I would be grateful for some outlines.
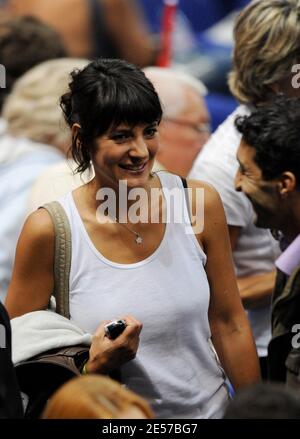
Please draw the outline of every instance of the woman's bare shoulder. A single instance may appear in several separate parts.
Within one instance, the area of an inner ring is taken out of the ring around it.
[[[223,208],[222,202],[219,194],[217,190],[210,183],[200,180],[187,179],[187,183],[188,187],[192,189],[192,193],[193,195],[192,199],[194,204],[197,200],[197,193],[201,195],[204,202],[204,206],[206,210],[210,210],[213,208]]]
[[[46,209],[40,208],[29,215],[26,220],[24,226],[22,233],[28,235],[33,239],[38,240],[49,240],[54,239],[54,226],[51,218],[49,214]]]
[[[217,192],[215,188],[209,183],[203,180],[193,179],[187,179],[187,181],[188,187],[195,188],[201,188],[210,190],[214,192]]]
[[[25,223],[17,244],[14,268],[6,300],[6,305],[11,318],[22,315],[28,312],[47,308],[53,285],[54,247],[55,237],[54,228],[49,213],[44,209],[40,209],[29,215]]]

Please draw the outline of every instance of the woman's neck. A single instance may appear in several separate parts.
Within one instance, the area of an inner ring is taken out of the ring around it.
[[[121,222],[125,220],[130,222],[130,210],[138,201],[140,210],[146,212],[147,218],[151,218],[151,209],[159,209],[159,206],[151,202],[152,198],[152,190],[154,189],[161,192],[161,185],[158,177],[150,175],[146,186],[128,187],[125,180],[124,181],[120,181],[116,184],[105,181],[96,175],[91,181],[84,186],[84,190],[86,191],[86,199],[90,210],[100,212],[102,208],[106,207],[108,215],[114,220],[116,219]],[[130,194],[130,190],[137,190],[138,194],[134,193]]]

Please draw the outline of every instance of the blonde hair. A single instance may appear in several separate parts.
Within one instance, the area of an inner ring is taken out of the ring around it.
[[[36,142],[50,144],[64,150],[67,144],[71,145],[71,136],[69,128],[65,124],[59,102],[60,97],[66,90],[70,81],[70,72],[75,68],[83,68],[88,62],[88,60],[67,58],[62,58],[44,62],[34,67],[27,72],[18,80],[15,83],[11,93],[7,98],[4,105],[2,114],[3,118],[7,121],[9,133],[15,136],[19,136],[28,138]]]
[[[124,418],[124,414],[128,408],[138,408],[142,411],[146,418],[153,419],[153,413],[147,403],[143,399],[132,392],[124,388],[118,383],[109,378],[98,375],[91,375],[89,376],[83,376],[75,378],[69,381],[56,391],[49,401],[42,416],[43,419],[115,419]]]
[[[291,73],[292,65],[298,62],[300,58],[300,0],[254,0],[239,14],[234,28],[235,45],[233,59],[233,69],[229,75],[229,86],[232,93],[241,103],[252,104],[267,102],[269,96],[272,92],[271,85],[279,81]]]

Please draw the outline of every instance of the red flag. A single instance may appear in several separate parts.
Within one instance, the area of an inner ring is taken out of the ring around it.
[[[171,62],[172,54],[172,36],[174,28],[175,23],[176,13],[178,2],[178,0],[164,0],[164,6],[162,23],[161,42],[161,50],[158,57],[157,61],[157,65],[161,67],[166,67],[170,66]]]

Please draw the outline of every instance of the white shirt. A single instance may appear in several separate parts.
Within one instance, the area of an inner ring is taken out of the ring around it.
[[[197,159],[190,174],[190,178],[201,179],[210,183],[218,190],[223,202],[228,224],[232,226],[237,226],[242,228],[233,254],[237,277],[260,274],[274,270],[276,258],[280,252],[278,244],[273,238],[269,230],[257,228],[253,223],[254,215],[251,203],[244,194],[235,190],[234,179],[238,169],[238,163],[236,157],[237,150],[240,143],[241,137],[233,124],[236,117],[250,114],[250,109],[242,104],[223,122],[207,142]],[[248,315],[256,342],[259,356],[267,356],[267,346],[271,338],[270,307],[263,307],[253,310],[249,310]]]
[[[218,361],[210,340],[211,336],[208,318],[210,291],[205,269],[206,257],[195,236],[189,223],[181,224],[171,221],[167,223],[164,236],[158,248],[147,258],[134,264],[122,264],[113,262],[104,257],[95,247],[88,234],[78,212],[71,193],[59,199],[67,214],[70,222],[72,235],[72,255],[70,277],[70,308],[71,320],[85,331],[93,333],[103,320],[111,320],[127,314],[132,315],[143,323],[139,346],[136,358],[121,367],[122,380],[129,388],[148,400],[158,418],[220,418],[228,399],[224,373]],[[181,181],[177,176],[163,172],[158,174],[161,180],[166,201],[167,213],[171,211],[172,202],[166,195],[166,189],[179,188],[182,195],[180,206],[184,218],[188,218],[187,208]],[[188,226],[190,234],[185,233]]]
[[[42,170],[48,166],[59,161],[63,158],[61,153],[53,147],[36,143],[24,138],[15,138],[5,133],[5,124],[1,124],[2,130],[0,133],[0,244],[0,300],[4,301],[6,295],[9,282],[11,277],[17,241],[26,217],[27,207],[27,199],[29,191],[33,183]]]

